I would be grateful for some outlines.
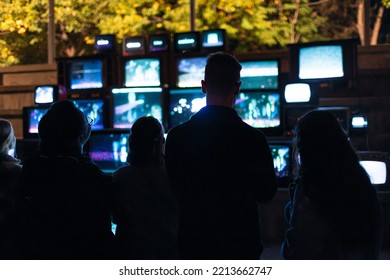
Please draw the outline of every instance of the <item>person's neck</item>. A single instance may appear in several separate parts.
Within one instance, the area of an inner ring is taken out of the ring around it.
[[[232,108],[234,104],[234,100],[235,101],[233,96],[228,96],[226,97],[220,96],[206,95],[206,101],[207,105],[211,105],[227,107]]]

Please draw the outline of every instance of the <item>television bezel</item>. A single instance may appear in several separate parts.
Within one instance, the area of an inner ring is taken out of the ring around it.
[[[199,52],[201,49],[202,42],[201,41],[201,33],[197,31],[189,31],[191,32],[186,32],[174,33],[173,42],[174,48],[174,52],[177,53],[190,53]],[[180,47],[178,43],[178,42],[181,38],[186,36],[189,36],[194,37],[196,45],[192,47]]]
[[[161,87],[163,83],[163,59],[157,56],[137,56],[135,57],[130,56],[126,57],[123,57],[121,67],[121,83],[119,84],[123,85],[118,87],[138,88],[145,87],[145,88],[156,87]],[[159,85],[144,85],[142,84],[138,85],[126,86],[126,73],[125,66],[126,68],[126,63],[131,60],[141,60],[143,59],[155,59],[159,61]]]
[[[102,56],[96,55],[98,56],[92,56],[76,57],[69,59],[66,60],[66,73],[67,77],[66,82],[66,87],[68,91],[69,92],[82,92],[94,90],[101,90],[105,88],[107,86],[106,59]],[[101,75],[102,87],[86,88],[79,88],[73,89],[71,88],[72,80],[72,64],[80,62],[87,62],[89,61],[100,61],[102,66],[101,69]]]
[[[290,78],[291,82],[300,82],[312,84],[321,89],[348,89],[353,87],[356,81],[357,71],[357,53],[358,39],[348,39],[344,40],[338,40],[318,41],[305,43],[289,44],[290,68]],[[300,51],[305,48],[312,47],[320,47],[323,46],[341,46],[342,52],[344,76],[342,77],[315,78],[305,79],[299,77],[300,66],[299,62],[300,56]]]
[[[59,100],[59,86],[57,85],[53,85],[48,84],[44,85],[41,85],[35,86],[34,91],[34,103],[40,106],[43,105],[49,105]],[[53,100],[52,102],[48,102],[44,103],[37,102],[36,97],[37,99],[37,92],[38,88],[42,88],[43,87],[52,87],[53,89]]]
[[[30,111],[34,109],[43,110],[48,110],[50,107],[50,105],[45,105],[47,106],[41,105],[43,106],[31,106],[23,107],[22,112],[23,110],[23,139],[39,139],[39,132],[35,133],[33,133],[29,132],[30,124]]]
[[[244,90],[255,90],[272,91],[276,91],[280,90],[281,86],[281,63],[280,59],[276,58],[247,58],[243,59],[239,59],[240,64],[242,65],[242,63],[256,63],[267,62],[272,61],[277,63],[278,72],[277,79],[277,87],[275,88],[260,88],[262,87],[256,88],[243,88],[241,83],[241,89]],[[242,71],[241,69],[240,77],[242,80]]]
[[[107,52],[116,51],[116,36],[113,34],[99,34],[101,35],[96,35],[94,41],[94,49],[98,52]],[[108,40],[109,42],[109,44],[105,45],[99,45],[96,43],[100,40]]]

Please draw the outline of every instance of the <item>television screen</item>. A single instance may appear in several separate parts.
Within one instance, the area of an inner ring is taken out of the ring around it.
[[[291,162],[290,153],[290,145],[286,144],[269,144],[270,148],[273,158],[275,172],[277,177],[280,178],[285,178],[289,177],[290,173]]]
[[[139,58],[137,59],[129,59],[124,62],[124,86],[128,87],[153,86],[160,86],[161,83],[160,78],[160,60],[156,58]]]
[[[240,73],[241,75],[241,89],[245,90],[250,89],[278,89],[279,64],[277,60],[255,60],[251,61],[244,61],[240,62],[242,68]]]
[[[202,47],[205,49],[223,49],[225,46],[225,30],[223,29],[216,29],[214,30],[206,30],[202,32]]]
[[[38,125],[41,119],[45,114],[49,108],[47,107],[24,107],[23,110],[23,137],[26,138],[37,138],[38,136]]]
[[[175,33],[174,36],[174,42],[175,52],[179,53],[194,52],[199,51],[200,47],[200,33],[198,32],[185,32],[183,33]]]
[[[170,92],[170,107],[169,111],[170,125],[171,128],[187,121],[197,112],[206,105],[206,97],[199,87],[195,89],[172,89]]]
[[[270,128],[279,127],[281,124],[281,108],[280,97],[279,93],[275,93],[255,91],[243,91],[238,94],[234,108],[243,121],[252,126],[258,128]]]
[[[386,162],[382,161],[370,160],[361,160],[360,162],[361,166],[365,169],[370,178],[372,184],[377,185],[385,184],[387,180],[387,169]]]
[[[291,84],[287,84],[285,87],[284,95],[286,103],[307,103],[311,101],[312,99],[310,85],[305,83],[293,83]]]
[[[58,100],[58,94],[59,94],[58,90],[58,86],[52,85],[41,85],[43,86],[39,86],[35,87],[34,94],[34,103],[39,104],[50,104]]]
[[[123,166],[127,165],[128,147],[128,140],[130,131],[126,130],[98,130],[92,132],[87,144],[86,145],[86,150],[90,158],[106,173],[113,173],[119,168]]]
[[[170,43],[170,38],[168,34],[161,34],[159,35],[153,35],[149,36],[149,52],[162,52],[169,51]]]
[[[109,51],[114,51],[115,49],[116,43],[116,39],[115,35],[98,35],[95,37],[94,46],[95,50],[100,51],[98,52]]]
[[[112,88],[113,108],[113,124],[114,128],[131,128],[134,122],[141,116],[153,116],[162,123],[162,109],[161,100],[162,88]]]
[[[128,37],[123,39],[123,53],[125,56],[132,55],[145,55],[146,51],[145,41],[145,37],[141,36],[135,36],[133,37]]]
[[[201,87],[201,82],[204,78],[205,67],[206,65],[207,57],[190,57],[184,58],[184,57],[177,60],[177,88],[197,87]]]
[[[102,88],[103,86],[103,64],[102,60],[98,59],[90,59],[88,60],[82,60],[70,62],[70,89],[75,90],[79,89]]]
[[[100,99],[75,99],[73,101],[76,107],[82,111],[86,117],[91,117],[89,118],[93,119],[92,130],[104,129],[105,108],[104,104],[104,100]]]
[[[316,79],[333,78],[344,77],[343,56],[343,51],[341,45],[328,45],[324,46],[312,46],[304,47],[299,50],[299,79]]]

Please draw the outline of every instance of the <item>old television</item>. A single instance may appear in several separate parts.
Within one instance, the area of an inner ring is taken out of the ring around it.
[[[146,116],[153,116],[163,124],[162,92],[163,92],[161,87],[143,87],[139,88],[111,88],[112,98],[112,110],[113,128],[131,128],[133,124],[139,117]]]
[[[358,151],[357,154],[361,165],[365,170],[370,178],[372,185],[378,189],[390,189],[389,174],[389,157],[388,153],[384,152],[376,151]]]
[[[88,58],[83,59],[78,59],[68,61],[68,66],[69,88],[72,90],[97,89],[104,87],[104,80],[103,76],[104,72],[104,63],[103,59],[99,58]]]
[[[95,37],[94,44],[94,49],[98,52],[106,52],[115,51],[116,49],[116,36],[112,34],[107,34],[105,35],[98,35]]]
[[[201,88],[192,88],[190,89],[171,89],[169,95],[169,127],[171,128],[187,121],[196,113],[206,105],[206,95],[202,92]]]
[[[96,164],[101,168],[103,172],[111,174],[115,172],[119,168],[123,166],[127,165],[127,158],[129,149],[128,146],[128,142],[130,130],[114,129],[106,129],[104,130],[96,130],[91,132],[91,135],[85,146],[85,151],[94,162]]]
[[[46,113],[48,111],[49,107],[41,106],[39,107],[23,107],[23,137],[24,139],[39,138],[38,131],[38,126],[41,119]]]
[[[289,182],[291,181],[292,163],[292,144],[291,140],[283,141],[279,141],[269,140],[269,145],[273,159],[275,173],[278,181],[281,185],[285,186]]]
[[[72,101],[74,102],[75,106],[83,112],[85,116],[90,118],[93,119],[92,130],[99,130],[105,128],[107,125],[107,105],[105,99],[73,99]]]
[[[343,88],[350,88],[354,84],[357,72],[357,45],[358,41],[355,39],[343,40],[321,41],[306,43],[302,43],[289,45],[290,55],[290,65],[291,81],[304,82],[314,84],[321,88],[330,88],[334,89]]]
[[[262,129],[272,134],[275,133],[277,134],[282,128],[282,110],[280,94],[277,92],[249,91],[241,91],[236,98],[234,108],[243,121],[252,126],[256,128]]]
[[[246,60],[244,61],[240,61],[242,68],[240,73],[241,77],[241,89],[245,90],[252,89],[275,90],[279,88],[279,60]]]
[[[318,104],[318,99],[317,97],[311,89],[310,84],[306,83],[290,83],[285,85],[284,92],[284,100],[286,104],[297,105],[314,104]]]
[[[161,86],[161,63],[159,58],[147,57],[141,58],[128,58],[124,60],[123,65],[123,86],[128,87],[144,87]]]
[[[177,53],[189,53],[196,52],[200,51],[201,43],[200,36],[200,32],[194,31],[190,31],[192,32],[174,33],[173,44],[174,42],[174,51]]]
[[[201,82],[204,78],[205,68],[207,60],[207,56],[200,56],[196,57],[179,57],[176,62],[176,68],[177,72],[176,79],[176,88],[180,88],[201,87]]]
[[[132,37],[125,37],[123,40],[123,55],[126,56],[141,55],[145,55],[146,53],[146,38],[143,36],[136,36]]]
[[[150,35],[149,38],[149,44],[148,42],[149,47],[149,51],[150,53],[161,52],[168,52],[170,49],[170,38],[169,34],[157,34],[155,35]]]
[[[41,86],[36,86],[34,90],[34,103],[37,104],[41,104],[45,105],[46,104],[50,104],[58,100],[59,98],[59,87],[56,85],[39,85]]]
[[[225,49],[226,43],[226,33],[224,29],[214,29],[210,30],[206,30],[202,31],[202,49],[205,51],[222,51]]]

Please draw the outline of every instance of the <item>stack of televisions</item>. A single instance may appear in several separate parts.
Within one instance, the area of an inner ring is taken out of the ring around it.
[[[35,102],[39,106],[24,108],[24,139],[36,139],[38,122],[47,109],[49,104],[61,98],[72,99],[85,115],[94,119],[90,141],[86,144],[86,150],[90,156],[105,172],[112,173],[118,168],[126,164],[128,150],[127,143],[131,126],[137,118],[146,115],[153,116],[161,122],[167,130],[186,121],[206,104],[205,95],[201,92],[200,81],[204,76],[204,69],[208,53],[226,49],[225,31],[221,29],[198,32],[175,33],[172,39],[168,34],[153,35],[148,38],[137,36],[123,39],[122,55],[116,54],[116,40],[114,35],[102,35],[95,38],[96,55],[92,56],[58,59],[58,67],[59,85],[63,85],[67,93],[60,94],[60,87],[48,85],[35,87]],[[335,114],[346,131],[360,133],[367,128],[367,120],[363,114],[353,115],[347,107],[319,107],[319,96],[324,88],[335,90],[351,88],[355,80],[357,69],[357,43],[354,39],[290,45],[290,74],[288,79],[282,78],[279,59],[262,58],[261,54],[236,56],[242,65],[241,78],[241,91],[237,97],[234,108],[246,123],[263,131],[269,140],[271,151],[274,158],[274,167],[281,186],[285,186],[291,181],[292,153],[291,133],[298,118],[306,111],[313,109],[328,110]],[[363,165],[369,173],[374,184],[382,188],[390,186],[387,178],[388,154],[376,152],[359,152]]]

